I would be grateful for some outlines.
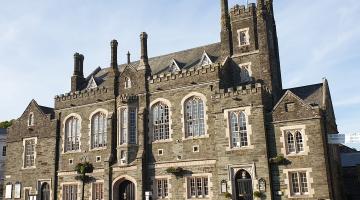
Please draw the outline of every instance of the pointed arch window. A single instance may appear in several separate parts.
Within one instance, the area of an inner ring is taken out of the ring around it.
[[[131,79],[129,77],[125,77],[125,89],[127,89],[131,88],[132,84]]]
[[[247,125],[246,116],[244,112],[242,111],[238,112],[230,112],[230,117],[231,137],[231,144],[233,148],[238,148],[248,146],[248,140]]]
[[[161,102],[157,103],[152,107],[152,124],[153,140],[156,141],[162,140],[166,140],[170,138],[169,129],[170,129],[169,122],[169,107],[165,104]]]
[[[304,152],[304,149],[303,136],[300,131],[296,130],[294,131],[287,131],[287,153],[290,154],[295,154],[299,153]]]
[[[186,137],[196,137],[200,136],[205,135],[205,130],[204,115],[205,117],[204,110],[204,103],[202,99],[198,97],[194,96],[185,101],[185,119]]]
[[[105,113],[99,112],[92,116],[91,123],[91,147],[93,148],[97,148],[106,147],[107,143],[107,121]]]
[[[119,118],[118,116],[119,124],[118,143],[118,145],[132,144],[136,144],[136,131],[137,125],[136,127],[137,119],[136,121],[137,115],[136,108],[128,107],[124,107],[119,109]]]
[[[68,119],[67,120],[65,124],[65,152],[71,151],[75,151],[80,149],[79,143],[80,139],[80,120],[76,117],[73,116]]]

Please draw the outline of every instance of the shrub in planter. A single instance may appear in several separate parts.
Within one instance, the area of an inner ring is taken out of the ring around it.
[[[265,196],[263,192],[257,191],[256,191],[253,193],[254,197],[259,198],[263,198]]]
[[[175,168],[173,167],[169,167],[171,168],[167,168],[166,171],[168,173],[170,173],[176,176],[177,177],[179,177],[183,175],[184,170],[180,167]]]
[[[284,165],[289,165],[291,162],[282,155],[279,155],[274,158],[270,158],[270,162],[271,164]]]
[[[232,194],[228,193],[230,192],[225,192],[227,193],[224,193],[224,197],[228,199],[231,199],[232,198]]]

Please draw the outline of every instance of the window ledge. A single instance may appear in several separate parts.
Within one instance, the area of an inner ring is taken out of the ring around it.
[[[31,166],[33,167],[22,167],[21,169],[23,170],[36,169],[36,166]]]
[[[101,147],[93,148],[89,149],[90,152],[94,151],[98,151],[105,150],[107,149],[107,145],[106,147]]]
[[[287,197],[290,199],[302,199],[311,197],[312,196],[307,194],[305,195],[293,195]]]
[[[303,152],[301,153],[295,153],[287,154],[286,157],[295,157],[302,156],[306,156],[309,154],[307,152]]]
[[[121,144],[123,145],[118,145],[117,148],[121,148],[132,147],[136,147],[140,145],[137,144]]]
[[[227,146],[226,151],[236,151],[249,150],[254,149],[254,145],[248,145],[250,146],[240,147],[231,147],[233,148],[228,147]]]
[[[194,136],[186,137],[187,138],[183,137],[182,139],[183,141],[190,140],[202,139],[209,138],[209,136],[210,135],[206,134],[205,135],[193,137]]]
[[[62,152],[62,154],[70,154],[81,153],[81,150],[73,150],[75,151],[70,151]]]
[[[171,138],[170,139],[162,140],[158,140],[150,142],[153,144],[164,143],[174,142],[173,141],[173,139]]]

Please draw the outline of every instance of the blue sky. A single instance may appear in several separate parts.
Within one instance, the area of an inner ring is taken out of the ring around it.
[[[53,96],[69,91],[74,51],[85,55],[85,74],[88,74],[98,66],[104,67],[108,66],[110,57],[109,46],[110,39],[117,39],[119,43],[119,62],[123,63],[126,59],[125,53],[129,50],[134,60],[139,58],[140,45],[139,40],[139,32],[146,31],[149,35],[149,56],[155,56],[211,43],[218,42],[220,29],[219,18],[219,0],[120,0],[94,1],[86,0],[38,0],[34,1],[22,0],[0,0],[0,75],[1,79],[0,121],[19,117],[33,97],[42,105],[53,106]],[[360,83],[359,79],[360,75],[360,28],[358,20],[360,19],[360,0],[313,0],[291,1],[280,0],[274,2],[278,31],[284,88],[294,87],[321,82],[323,77],[327,77],[329,81],[339,129],[340,133],[349,133],[360,132]],[[230,5],[246,2],[245,0],[229,0]],[[350,145],[360,148],[359,143]]]

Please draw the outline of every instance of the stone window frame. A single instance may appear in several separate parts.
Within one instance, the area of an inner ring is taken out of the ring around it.
[[[109,142],[108,133],[111,126],[111,121],[109,124],[109,111],[105,109],[101,108],[99,108],[95,110],[90,114],[89,119],[88,127],[89,133],[88,132],[89,139],[88,143],[89,149],[89,151],[94,151],[103,150],[108,148]],[[97,113],[101,113],[105,114],[106,124],[106,146],[104,147],[100,147],[92,148],[92,119],[94,115],[99,114]]]
[[[311,177],[311,173],[313,172],[312,168],[296,168],[292,169],[283,169],[283,174],[284,172],[285,176],[284,182],[286,186],[285,193],[284,195],[291,199],[304,198],[311,198],[314,196],[315,192],[314,188],[311,187],[314,182],[313,178]],[[291,190],[290,179],[289,174],[296,172],[304,172],[306,173],[308,188],[308,194],[304,195],[293,195],[291,194]]]
[[[182,132],[182,140],[188,140],[205,138],[209,138],[208,129],[209,129],[208,124],[208,112],[207,99],[205,95],[201,93],[197,92],[190,92],[186,96],[185,95],[181,101],[181,114]],[[200,98],[203,102],[204,110],[204,135],[195,137],[193,136],[188,136],[187,138],[186,134],[185,109],[185,102],[192,97],[196,97]]]
[[[82,128],[82,119],[80,115],[76,113],[71,113],[64,118],[63,123],[63,128],[62,133],[63,131],[62,148],[62,154],[66,154],[77,153],[81,152],[81,146]],[[67,121],[72,117],[76,117],[78,119],[79,127],[80,127],[79,134],[79,148],[78,150],[70,151],[66,151],[65,148],[65,143],[66,137],[65,139],[66,133],[66,125]]]
[[[185,179],[183,186],[185,190],[184,196],[183,197],[187,200],[198,200],[209,199],[213,199],[214,196],[212,188],[214,187],[213,183],[212,182],[213,174],[211,173],[197,173],[193,174],[190,174],[184,175],[184,179]],[[204,178],[207,177],[208,179],[208,196],[203,198],[189,198],[189,191],[190,193],[188,186],[188,182],[189,178],[193,178],[191,177],[200,177]]]
[[[43,184],[43,183],[47,183],[49,185],[50,193],[50,200],[54,199],[52,197],[53,192],[52,187],[52,180],[50,179],[38,179],[37,182],[38,186],[37,184],[38,190],[36,191],[40,191],[38,193],[40,196],[41,198],[41,188]]]
[[[34,119],[35,121],[34,113],[32,112],[30,112],[28,116],[28,118],[27,123],[28,127],[34,126]]]
[[[124,80],[124,88],[126,89],[130,89],[132,86],[132,82],[130,77],[125,77]]]
[[[151,178],[153,184],[152,185],[152,189],[153,193],[152,195],[153,199],[172,199],[171,186],[171,175],[162,175],[157,176]],[[157,180],[159,180],[160,179],[166,179],[168,184],[168,196],[164,198],[158,198],[157,189]]]
[[[284,126],[280,127],[281,134],[280,139],[281,144],[282,142],[281,152],[283,155],[287,157],[302,156],[308,155],[310,151],[310,149],[308,145],[308,141],[309,139],[306,133],[306,125],[291,125],[289,126]],[[289,154],[287,149],[288,149],[287,141],[287,137],[286,132],[289,131],[298,131],[301,133],[303,142],[303,151],[298,153],[293,153]]]
[[[172,125],[172,106],[171,102],[167,99],[163,98],[158,98],[156,99],[150,103],[150,112],[151,114],[149,116],[149,134],[148,132],[149,138],[149,144],[154,143],[163,143],[172,142],[173,140],[172,136],[173,132]],[[158,103],[162,103],[168,106],[169,112],[169,139],[153,141],[153,124],[152,122],[153,118],[152,111],[152,107]]]
[[[158,149],[158,151],[157,155],[159,156],[163,156],[164,154],[164,149]]]
[[[129,175],[119,175],[119,176],[112,180],[112,184],[111,185],[113,193],[109,195],[111,195],[113,200],[117,198],[114,198],[115,190],[116,192],[115,187],[120,180],[120,183],[125,180],[127,180],[133,183],[134,185],[135,190],[137,191],[138,185],[138,181],[137,183],[136,179]],[[141,199],[142,198],[138,198],[138,194],[135,194],[135,200]]]
[[[125,147],[133,145],[137,145],[139,141],[138,140],[138,109],[136,106],[126,105],[122,105],[124,106],[119,106],[117,109],[118,113],[117,120],[117,139],[116,144],[117,142],[117,147]],[[130,109],[134,109],[135,111],[135,143],[133,144],[131,143],[130,145],[129,140],[129,129],[130,129],[129,125],[128,125],[127,130],[127,142],[123,144],[122,145],[120,141],[121,137],[121,126],[122,128],[121,122],[122,117],[121,119],[122,110],[125,109],[127,110],[127,117],[128,123],[129,124],[130,117],[129,112]]]
[[[250,28],[248,27],[246,28],[238,29],[237,32],[238,45],[239,47],[248,46],[250,45]],[[241,40],[240,35],[241,32],[245,32],[246,36],[246,42],[245,44],[241,44]]]
[[[64,182],[60,184],[61,187],[60,192],[60,196],[59,200],[63,200],[63,188],[64,190],[63,186],[66,185],[77,185],[77,200],[81,200],[81,182],[79,181],[74,181],[72,182]]]
[[[102,184],[102,188],[103,192],[102,190],[103,195],[103,199],[102,200],[106,199],[104,198],[105,194],[105,183],[104,185],[105,181],[103,180],[94,180],[96,181],[91,183],[90,192],[89,200],[93,200],[94,186],[94,184],[98,184],[100,183]]]
[[[252,143],[252,137],[253,135],[252,126],[249,122],[249,118],[251,115],[251,106],[246,106],[248,107],[242,107],[229,109],[225,109],[224,112],[224,117],[226,124],[225,135],[226,133],[226,138],[228,138],[228,146],[226,147],[226,151],[236,151],[240,150],[253,149],[255,148],[253,144]],[[230,123],[231,121],[229,117],[231,112],[243,112],[245,113],[246,121],[247,132],[248,146],[240,147],[232,147],[231,134],[231,130]]]
[[[242,63],[238,65],[241,71],[240,72],[240,81],[241,83],[245,83],[251,81],[252,79],[253,72],[252,71],[252,62],[245,62],[247,63]],[[243,81],[241,76],[243,72],[243,69],[246,67],[244,66],[248,66],[248,68],[246,69],[248,72],[249,76],[249,80],[247,81]]]
[[[24,138],[23,141],[23,146],[22,161],[23,161],[22,164],[22,168],[23,170],[28,169],[36,169],[36,161],[37,153],[36,149],[37,145],[37,137],[33,137],[29,138]],[[25,167],[25,147],[26,149],[25,145],[26,141],[28,141],[29,140],[35,140],[34,155],[34,165],[29,167]]]

